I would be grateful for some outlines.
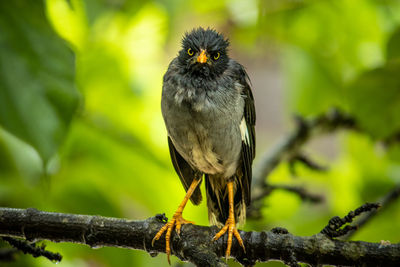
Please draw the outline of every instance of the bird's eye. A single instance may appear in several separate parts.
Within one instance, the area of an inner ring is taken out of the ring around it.
[[[214,56],[214,60],[215,60],[219,59],[220,55],[220,54],[218,51]]]
[[[192,49],[190,47],[187,51],[187,52],[189,56],[193,56],[194,53]]]

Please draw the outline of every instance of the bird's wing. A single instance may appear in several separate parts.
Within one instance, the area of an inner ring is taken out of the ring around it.
[[[250,86],[249,85],[249,79],[245,70],[241,67],[241,78],[240,82],[244,88],[242,92],[242,96],[244,99],[245,103],[243,119],[242,119],[240,127],[242,139],[242,149],[241,156],[242,164],[241,169],[243,174],[243,178],[241,180],[243,186],[246,205],[250,205],[251,193],[252,167],[252,163],[255,156],[255,122],[256,118],[255,111],[254,101]]]
[[[193,169],[179,153],[176,149],[170,137],[168,137],[168,142],[170,154],[171,159],[174,167],[186,191],[187,191],[191,184],[194,178],[201,179],[202,173]],[[193,193],[190,199],[194,205],[200,205],[202,198],[200,187],[200,183]]]

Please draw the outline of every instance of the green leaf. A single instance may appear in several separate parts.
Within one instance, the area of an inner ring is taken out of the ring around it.
[[[70,122],[77,107],[79,95],[74,85],[74,55],[65,42],[57,36],[46,19],[43,2],[38,0],[33,2],[18,0],[20,1],[0,1],[0,125],[6,130],[34,147],[46,163],[54,154],[64,138]]]
[[[351,111],[359,122],[361,127],[370,133],[373,137],[380,138],[384,138],[389,136],[395,132],[400,130],[400,66],[399,64],[391,64],[381,68],[365,72],[348,88],[348,98]]]

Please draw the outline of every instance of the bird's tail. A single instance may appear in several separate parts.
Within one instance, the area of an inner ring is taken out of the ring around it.
[[[228,190],[224,178],[216,176],[205,174],[205,183],[207,199],[208,215],[210,224],[221,226],[225,225],[226,220],[228,219],[229,213],[229,209]],[[233,197],[234,204],[235,222],[241,225],[245,223],[246,215],[246,206],[244,194],[244,189],[240,179],[236,176],[234,179],[234,199]]]

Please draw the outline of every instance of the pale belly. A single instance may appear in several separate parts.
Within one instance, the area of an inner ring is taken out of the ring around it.
[[[224,177],[232,177],[236,171],[238,159],[239,158],[241,142],[239,140],[235,140],[232,135],[221,136],[220,140],[212,136],[206,128],[202,125],[197,124],[194,131],[189,131],[180,135],[181,139],[185,134],[187,138],[184,143],[175,142],[173,136],[171,137],[179,153],[193,166],[204,173],[213,175],[220,174]]]

